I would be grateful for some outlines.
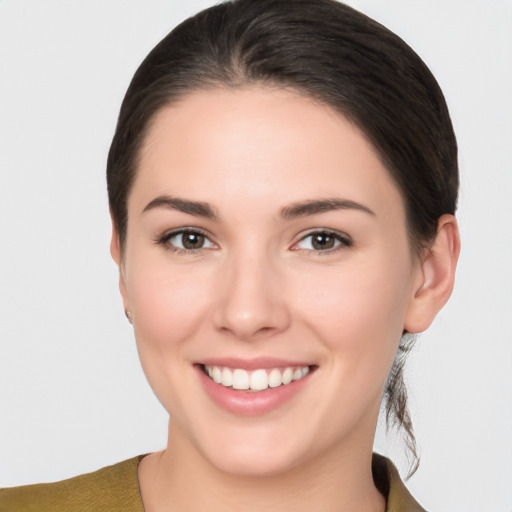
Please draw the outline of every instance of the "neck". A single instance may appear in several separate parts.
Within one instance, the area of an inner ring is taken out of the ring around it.
[[[260,476],[244,476],[228,473],[218,469],[208,462],[185,437],[179,435],[174,428],[167,450],[150,455],[143,460],[139,468],[140,486],[146,512],[160,512],[166,510],[179,510],[183,512],[224,512],[228,511],[261,512],[268,510],[278,510],[282,512],[322,512],[340,510],[349,511],[384,512],[386,499],[375,488],[371,471],[371,446],[363,450],[338,447],[294,467],[283,473]]]

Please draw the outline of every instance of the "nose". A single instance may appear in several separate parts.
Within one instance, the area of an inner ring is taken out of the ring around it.
[[[219,285],[214,314],[214,321],[216,329],[229,333],[240,340],[249,341],[270,337],[287,329],[291,318],[284,284],[277,265],[273,265],[269,257],[249,255],[241,255],[237,258],[231,258],[225,262],[224,270],[219,274]]]

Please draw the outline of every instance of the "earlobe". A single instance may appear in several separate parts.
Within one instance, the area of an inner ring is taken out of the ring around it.
[[[452,292],[455,278],[455,272],[460,250],[460,239],[456,218],[452,215],[446,214],[439,218],[436,238],[430,246],[425,249],[420,265],[420,278],[414,290],[406,315],[404,329],[412,333],[421,332],[428,328],[441,308],[445,305]]]

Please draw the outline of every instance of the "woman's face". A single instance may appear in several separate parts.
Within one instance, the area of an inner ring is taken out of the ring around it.
[[[121,292],[132,319],[142,366],[155,393],[171,416],[169,448],[184,446],[223,470],[244,474],[273,474],[324,457],[357,455],[371,447],[382,394],[416,289],[421,285],[421,268],[410,252],[402,197],[371,145],[356,127],[332,110],[290,91],[254,88],[194,92],[161,111],[155,119],[142,151],[138,173],[128,201],[128,231],[121,269]]]

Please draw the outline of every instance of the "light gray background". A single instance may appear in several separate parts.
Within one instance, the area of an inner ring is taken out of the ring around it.
[[[0,486],[61,479],[164,446],[167,418],[149,388],[140,369],[130,327],[125,320],[117,290],[117,271],[108,254],[110,229],[104,180],[105,159],[119,106],[129,80],[142,58],[175,24],[213,1],[133,0],[0,0]],[[459,215],[463,244],[455,294],[432,328],[422,338],[408,365],[412,412],[422,453],[421,467],[408,486],[425,507],[442,512],[512,511],[512,239],[510,199],[512,195],[512,4],[510,0],[356,0],[349,2],[398,33],[426,60],[446,93],[459,141],[462,185]],[[389,454],[405,470],[401,443],[378,432],[376,448]]]

